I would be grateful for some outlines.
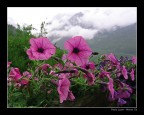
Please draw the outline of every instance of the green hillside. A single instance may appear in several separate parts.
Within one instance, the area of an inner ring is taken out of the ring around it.
[[[95,38],[91,40],[87,40],[92,49],[100,53],[100,54],[113,52],[115,54],[119,57],[120,56],[131,56],[136,55],[136,24],[134,24],[129,26],[121,28],[120,28],[114,31],[106,31],[103,33],[99,33]]]

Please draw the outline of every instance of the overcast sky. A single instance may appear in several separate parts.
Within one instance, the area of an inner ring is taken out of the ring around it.
[[[44,21],[48,22],[53,21],[52,25],[50,26],[48,31],[52,32],[50,33],[51,35],[55,33],[60,34],[82,34],[89,37],[89,39],[91,39],[95,33],[101,29],[108,29],[115,25],[121,26],[125,26],[137,22],[137,8],[135,7],[90,7],[45,7],[34,7],[36,8],[30,7],[8,7],[8,23],[11,24],[16,25],[17,23],[21,25],[26,24],[33,24],[33,28],[34,27],[39,30],[41,22]],[[56,31],[51,31],[52,30],[57,27],[60,26],[64,25],[64,24],[68,19],[70,17],[76,13],[78,13],[79,12],[83,12],[84,14],[84,16],[79,20],[81,21],[92,25],[95,27],[97,27],[97,30],[86,29],[82,28],[79,26],[72,27],[62,31],[64,32]],[[58,20],[62,20],[61,22]]]

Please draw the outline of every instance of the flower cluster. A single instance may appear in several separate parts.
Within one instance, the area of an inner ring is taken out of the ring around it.
[[[136,71],[136,66],[137,60],[135,56],[130,59],[122,57],[118,60],[112,53],[103,55],[99,58],[98,64],[90,60],[90,57],[95,54],[91,49],[82,36],[76,36],[64,42],[64,48],[68,51],[61,57],[56,57],[55,55],[56,51],[56,47],[46,38],[30,38],[30,48],[26,52],[30,60],[34,61],[36,64],[35,69],[29,69],[21,74],[19,68],[9,66],[13,62],[8,62],[8,85],[9,87],[14,86],[18,89],[27,89],[30,95],[34,94],[34,92],[29,91],[30,87],[36,88],[37,87],[42,90],[46,91],[49,96],[53,92],[59,96],[60,104],[67,100],[74,101],[76,97],[73,92],[72,87],[73,82],[80,78],[84,79],[83,83],[89,86],[100,86],[102,92],[106,92],[108,93],[107,97],[109,101],[113,101],[117,102],[117,106],[122,106],[128,103],[130,98],[132,94],[135,94],[135,84],[131,87],[131,83],[135,83],[136,77],[135,79]],[[56,64],[51,65],[45,62],[50,58],[56,61]],[[35,85],[36,87],[32,87]],[[35,89],[30,89],[33,90]]]

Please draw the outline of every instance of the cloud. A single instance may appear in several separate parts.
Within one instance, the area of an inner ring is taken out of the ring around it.
[[[45,21],[49,23],[46,27],[48,34],[46,36],[55,38],[55,41],[59,40],[66,36],[72,37],[76,35],[80,35],[84,37],[86,39],[92,39],[95,35],[96,34],[103,29],[109,30],[115,26],[119,26],[121,27],[129,25],[137,22],[137,8],[135,7],[97,7],[84,7],[80,8],[74,7],[67,7],[63,8],[56,7],[52,8],[8,8],[8,23],[14,23],[14,24],[18,23],[21,25],[25,24],[23,23],[29,24],[33,24],[33,25],[37,30],[38,31],[33,31],[31,32],[36,33],[40,31],[40,25],[42,21]],[[77,13],[81,13],[79,12],[83,13],[83,15],[76,17],[74,17]],[[72,21],[69,19],[73,17]]]
[[[71,37],[78,36],[82,36],[86,39],[91,39],[95,36],[94,35],[99,31],[95,29],[94,30],[90,29],[85,29],[79,26],[72,26],[67,28],[70,28],[67,30],[68,29],[60,30],[54,30],[50,32],[47,36],[50,37],[52,36],[57,37],[55,38],[61,40],[59,39],[66,36]]]

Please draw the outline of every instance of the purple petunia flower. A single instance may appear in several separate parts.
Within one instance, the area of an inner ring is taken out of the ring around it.
[[[127,103],[124,99],[120,98],[118,100],[118,106],[119,106],[123,105]]]
[[[30,45],[31,43],[30,49],[28,49],[26,53],[28,54],[29,58],[29,59],[34,60],[46,60],[50,58],[53,54],[55,54],[56,49],[54,45],[51,43],[50,42],[48,39],[49,38],[38,38],[34,39],[36,38],[31,38],[30,41]]]
[[[64,45],[65,49],[67,49],[69,51],[67,55],[67,59],[71,61],[76,63],[78,65],[83,65],[87,62],[90,55],[92,54],[92,50],[91,49],[86,42],[83,37],[79,36],[76,36],[66,41]]]
[[[123,89],[119,90],[118,91],[119,95],[116,97],[123,98],[129,98],[130,97],[130,93],[127,91]]]

